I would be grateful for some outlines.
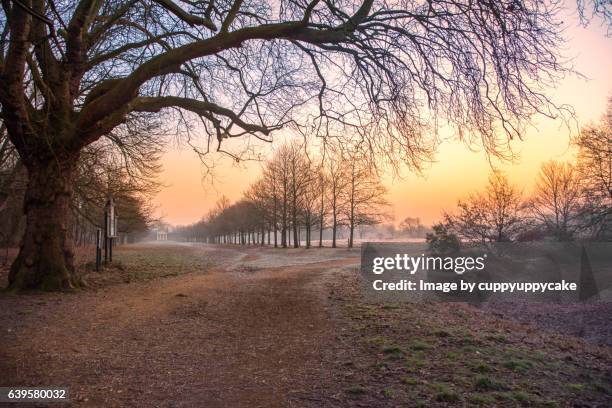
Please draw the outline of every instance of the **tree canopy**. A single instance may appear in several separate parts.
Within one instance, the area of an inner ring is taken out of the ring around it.
[[[274,131],[288,125],[302,132],[339,136],[349,130],[360,137],[371,137],[370,147],[416,166],[430,156],[436,141],[432,136],[440,118],[453,124],[465,139],[480,138],[488,151],[497,152],[507,138],[521,137],[523,127],[535,112],[553,116],[560,112],[542,91],[565,70],[556,51],[561,40],[558,1],[446,2],[382,1],[215,1],[129,0],[97,1],[93,0],[67,1],[20,0],[3,2],[4,12],[0,62],[3,86],[0,95],[4,119],[13,143],[25,158],[35,140],[45,136],[53,149],[77,149],[112,131],[138,112],[156,112],[170,108],[179,110],[179,119],[201,119],[201,132],[207,136],[198,148],[201,154],[228,138],[249,134],[268,141]]]

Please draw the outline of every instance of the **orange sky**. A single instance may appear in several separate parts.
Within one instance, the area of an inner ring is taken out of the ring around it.
[[[482,188],[486,182],[490,167],[483,152],[472,152],[459,142],[450,141],[442,144],[435,161],[421,177],[405,172],[402,179],[384,178],[390,190],[388,197],[392,204],[395,217],[398,222],[406,216],[419,217],[428,225],[439,219],[442,210],[453,208],[457,199],[472,191]],[[215,170],[217,176],[213,185],[202,177],[202,168],[198,157],[187,148],[169,148],[163,159],[164,170],[160,178],[167,186],[158,195],[155,201],[159,208],[158,212],[166,222],[173,224],[187,224],[199,220],[222,194],[233,200],[240,198],[242,192],[258,177],[261,165],[256,162],[236,167],[227,159],[219,158],[220,163]],[[572,12],[571,25],[565,34],[569,41],[563,54],[574,58],[574,67],[589,79],[569,77],[549,93],[556,102],[569,103],[575,108],[579,125],[598,120],[605,109],[608,96],[612,95],[612,39],[605,36],[605,29],[595,22],[586,29],[578,26],[577,18]],[[520,156],[518,163],[497,163],[508,175],[512,182],[529,192],[541,163],[552,159],[561,160],[571,158],[573,152],[569,145],[570,134],[560,121],[537,118],[536,123],[537,129],[530,129],[525,136],[525,140],[512,146]]]

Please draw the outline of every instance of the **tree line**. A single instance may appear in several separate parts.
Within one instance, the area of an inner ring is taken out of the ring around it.
[[[428,241],[434,246],[456,246],[459,241],[480,242],[499,242],[550,239],[565,241],[577,239],[612,240],[612,99],[610,99],[606,113],[600,123],[584,127],[574,142],[578,152],[575,162],[550,161],[542,164],[533,189],[528,195],[512,184],[502,172],[494,171],[490,176],[486,188],[459,201],[455,211],[444,214],[443,221],[434,226],[434,232],[428,235]]]
[[[331,247],[337,247],[339,228],[345,228],[348,232],[348,247],[354,247],[356,227],[377,224],[388,217],[389,205],[385,197],[387,190],[381,182],[379,174],[370,166],[367,155],[358,149],[352,150],[329,149],[321,156],[313,159],[303,144],[295,142],[282,145],[264,166],[261,177],[252,184],[238,201],[232,204],[223,196],[214,207],[199,223],[177,229],[176,233],[184,239],[199,240],[214,243],[272,245],[276,247],[300,247],[303,241],[306,248],[324,246],[324,231],[328,230],[331,235]]]
[[[121,240],[133,241],[145,235],[154,219],[154,208],[151,204],[150,198],[159,190],[158,174],[161,169],[159,162],[162,149],[163,136],[156,121],[142,119],[138,121],[132,121],[129,126],[116,130],[84,149],[78,160],[74,184],[74,193],[69,203],[69,216],[65,222],[77,246],[95,244],[97,229],[103,227],[103,218],[104,206],[109,196],[114,196],[118,215],[118,228]],[[27,171],[9,139],[4,125],[0,129],[0,247],[8,248],[17,245],[24,233],[25,225],[24,203],[28,178]],[[112,139],[123,138],[122,144],[115,144]]]

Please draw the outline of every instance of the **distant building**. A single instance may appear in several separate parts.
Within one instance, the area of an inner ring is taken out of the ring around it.
[[[168,239],[168,235],[170,231],[170,226],[164,223],[159,223],[154,229],[155,233],[156,241],[167,241]]]
[[[168,235],[168,234],[167,230],[163,230],[159,229],[158,231],[157,229],[157,235],[156,240],[159,241],[167,241]]]

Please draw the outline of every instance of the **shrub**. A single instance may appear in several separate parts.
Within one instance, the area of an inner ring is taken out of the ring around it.
[[[435,254],[450,254],[458,252],[460,248],[460,240],[456,234],[451,231],[449,224],[445,223],[438,223],[433,226],[434,232],[426,234],[426,241],[428,244],[430,251]]]

